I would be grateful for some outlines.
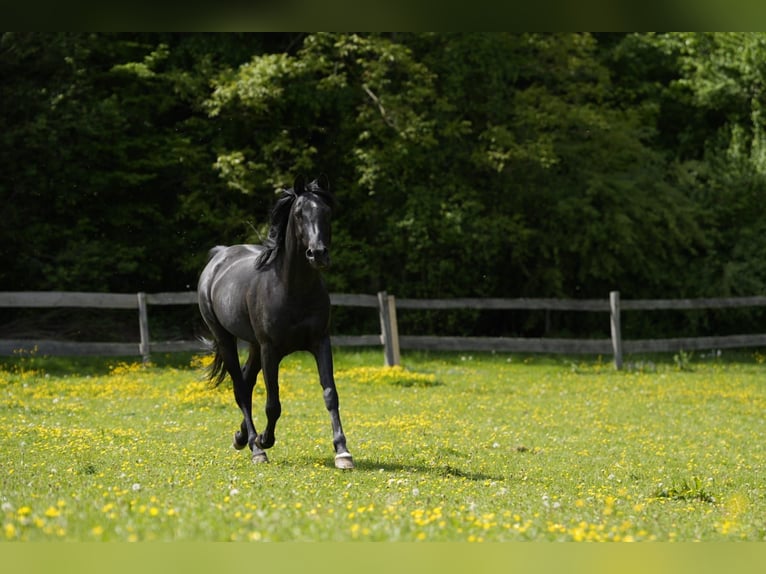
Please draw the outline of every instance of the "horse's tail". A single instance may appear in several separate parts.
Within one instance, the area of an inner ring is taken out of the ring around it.
[[[225,380],[227,373],[219,347],[218,341],[203,338],[202,341],[207,348],[214,353],[213,360],[207,367],[206,374],[211,387],[217,387]]]

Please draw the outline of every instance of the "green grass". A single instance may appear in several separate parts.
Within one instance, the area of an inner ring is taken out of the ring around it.
[[[633,359],[622,373],[603,361],[535,356],[436,354],[404,354],[405,369],[385,370],[380,351],[336,351],[335,362],[344,426],[357,469],[343,472],[334,468],[329,419],[310,357],[298,354],[283,361],[281,381],[283,411],[269,465],[252,465],[247,453],[229,447],[240,417],[229,388],[209,389],[202,380],[201,360],[182,355],[160,357],[149,367],[112,360],[81,360],[20,357],[0,361],[0,540],[141,541],[145,540],[406,541],[604,540],[765,540],[766,530],[764,413],[766,409],[766,365],[760,353],[741,354],[730,360],[693,356],[681,367],[669,357]],[[263,387],[256,386],[257,427],[263,427]]]

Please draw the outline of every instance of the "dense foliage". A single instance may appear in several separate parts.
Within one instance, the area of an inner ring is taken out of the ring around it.
[[[334,226],[334,268],[327,278],[332,290],[371,293],[383,288],[400,296],[603,297],[613,288],[629,298],[762,294],[766,289],[766,177],[766,120],[763,91],[766,77],[766,35],[753,33],[591,34],[32,34],[4,33],[0,40],[0,164],[1,253],[0,290],[152,291],[193,289],[209,248],[220,243],[260,240],[275,193],[299,174],[327,174],[340,203]]]

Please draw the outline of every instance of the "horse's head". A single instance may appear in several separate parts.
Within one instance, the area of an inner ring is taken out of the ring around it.
[[[293,188],[296,196],[292,211],[296,239],[300,242],[308,262],[314,269],[321,270],[327,268],[330,264],[331,224],[331,217],[333,200],[326,177],[322,177],[307,184],[301,178],[297,179]]]

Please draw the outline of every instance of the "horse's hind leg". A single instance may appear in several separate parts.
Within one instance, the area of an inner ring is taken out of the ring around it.
[[[258,369],[253,367],[252,362],[252,354],[242,369],[243,377],[243,384],[241,392],[238,392],[236,386],[234,387],[235,399],[239,406],[241,402],[240,395],[252,397],[252,393],[257,375]],[[239,430],[235,432],[233,443],[233,447],[239,451],[248,445],[248,435],[249,435],[247,418],[244,414]]]
[[[249,411],[252,415],[252,394],[260,367],[260,351],[257,345],[251,343],[248,359],[242,370],[243,376],[243,385],[240,393],[249,408]],[[248,419],[243,410],[243,419],[240,426],[240,430],[235,433],[233,445],[238,451],[249,445]],[[239,405],[238,391],[235,387],[235,397]]]
[[[252,393],[256,377],[260,367],[259,353],[253,360],[252,346],[250,355],[243,371],[240,366],[235,337],[230,337],[220,343],[219,351],[225,366],[232,378],[235,400],[243,415],[243,420],[239,431],[235,433],[234,442],[235,448],[244,448],[245,443],[249,445],[252,451],[253,462],[267,462],[268,460],[264,452],[259,448],[255,444],[257,434],[252,417]]]

